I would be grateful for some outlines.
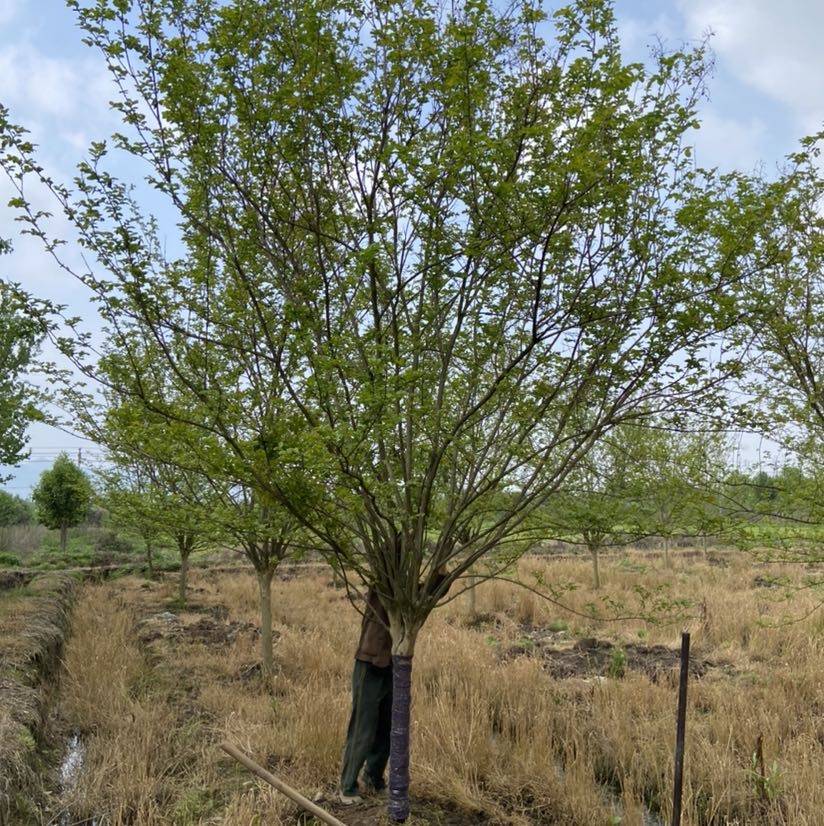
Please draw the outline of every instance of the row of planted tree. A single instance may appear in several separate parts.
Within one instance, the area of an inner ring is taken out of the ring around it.
[[[709,66],[705,47],[653,55],[648,65],[625,63],[610,2],[581,0],[550,13],[541,2],[380,2],[226,0],[71,0],[88,42],[103,54],[112,75],[124,132],[93,145],[69,184],[44,169],[25,131],[0,110],[0,161],[17,193],[12,202],[25,228],[92,295],[98,318],[86,319],[7,287],[71,369],[52,368],[53,386],[74,427],[108,448],[113,464],[112,492],[130,509],[170,514],[184,566],[204,520],[192,503],[207,503],[209,519],[243,548],[259,575],[264,607],[273,570],[284,555],[311,547],[344,577],[353,596],[373,586],[389,613],[395,660],[393,755],[408,753],[411,661],[419,631],[436,604],[482,578],[504,574],[535,541],[580,534],[596,550],[613,536],[651,533],[649,502],[658,485],[651,467],[659,450],[677,479],[691,489],[714,436],[661,437],[668,432],[711,434],[748,426],[800,448],[813,478],[821,418],[821,191],[813,138],[770,179],[696,167],[689,145]],[[399,822],[408,817],[408,760],[398,759],[391,769],[390,815]],[[146,180],[131,188],[114,172],[134,159]],[[659,506],[659,522],[690,498],[669,492]],[[646,479],[649,496],[632,493]]]

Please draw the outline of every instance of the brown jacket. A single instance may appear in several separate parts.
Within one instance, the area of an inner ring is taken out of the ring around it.
[[[392,641],[389,629],[389,620],[388,615],[380,600],[376,591],[370,588],[367,595],[360,637],[355,659],[370,663],[377,667],[386,667],[391,665]],[[437,588],[446,577],[439,575],[433,584]]]

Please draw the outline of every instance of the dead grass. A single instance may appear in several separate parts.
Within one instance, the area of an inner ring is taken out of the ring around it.
[[[334,791],[349,702],[348,690],[359,617],[324,575],[312,574],[273,585],[273,604],[277,673],[268,687],[257,677],[257,585],[250,576],[196,574],[192,604],[186,613],[165,614],[174,596],[174,583],[146,583],[134,578],[87,587],[75,614],[75,633],[67,650],[63,710],[69,725],[84,734],[87,765],[69,801],[78,816],[104,815],[111,824],[293,824],[297,813],[283,798],[261,787],[214,747],[226,737],[310,796]],[[418,807],[416,823],[642,824],[645,810],[667,812],[671,796],[675,695],[675,670],[647,673],[627,656],[624,676],[610,675],[603,661],[562,679],[552,677],[548,652],[568,650],[586,636],[643,655],[645,646],[677,647],[680,626],[649,626],[633,619],[604,625],[571,615],[510,584],[496,582],[480,585],[476,604],[483,621],[471,621],[463,598],[436,612],[421,637],[416,655],[412,795],[442,807]],[[582,614],[593,599],[630,600],[635,584],[669,585],[673,596],[690,598],[696,607],[689,622],[695,659],[713,663],[690,686],[684,824],[820,824],[824,803],[824,622],[819,614],[781,628],[767,625],[813,608],[816,595],[802,590],[788,607],[779,590],[753,585],[758,571],[746,557],[729,556],[727,568],[673,552],[675,571],[664,570],[640,555],[602,559],[605,587],[596,595],[589,588],[589,560],[525,561],[523,575],[536,568],[550,581],[578,583],[564,598]],[[758,735],[763,735],[768,778],[758,781],[750,763]],[[803,570],[770,568],[800,581]]]

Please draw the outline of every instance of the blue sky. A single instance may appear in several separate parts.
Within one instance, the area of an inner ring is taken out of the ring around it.
[[[615,6],[627,58],[644,60],[650,45],[659,39],[671,49],[710,34],[716,64],[708,98],[702,105],[703,128],[694,136],[698,164],[750,170],[762,163],[770,169],[795,147],[800,136],[819,130],[824,122],[824,0],[635,0],[616,0]],[[45,167],[58,178],[68,178],[89,141],[109,135],[117,123],[107,104],[113,93],[101,58],[81,43],[80,33],[62,0],[0,0],[0,101],[10,108],[13,120],[30,128]],[[1,275],[23,283],[31,292],[67,304],[76,314],[87,315],[91,308],[75,283],[46,259],[36,241],[15,238],[15,251],[0,260]],[[4,487],[25,496],[61,447],[75,453],[83,440],[43,425],[31,429],[33,456]],[[0,237],[14,238],[18,230],[6,205],[10,192],[6,181],[0,181]],[[91,446],[85,444],[86,458],[94,455]],[[748,452],[757,451],[757,445],[749,444]]]

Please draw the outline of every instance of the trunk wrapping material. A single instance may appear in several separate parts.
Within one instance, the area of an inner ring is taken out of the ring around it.
[[[393,655],[393,696],[391,734],[389,783],[389,802],[388,806],[390,818],[395,822],[405,822],[409,815],[409,771],[412,656]]]

